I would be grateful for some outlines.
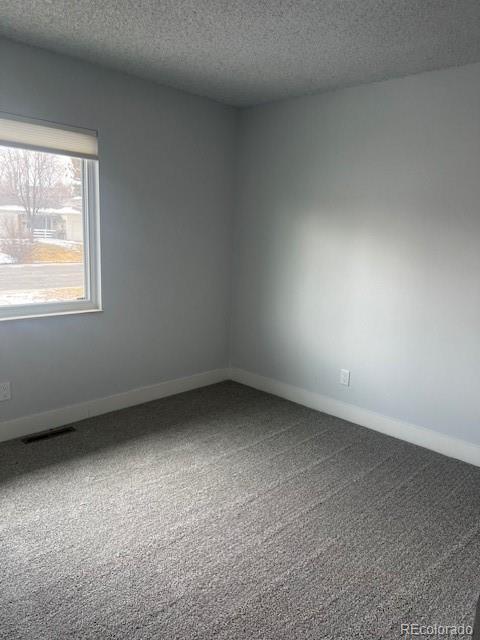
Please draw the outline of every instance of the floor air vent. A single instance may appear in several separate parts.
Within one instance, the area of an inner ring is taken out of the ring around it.
[[[60,427],[41,432],[22,438],[22,442],[25,444],[29,444],[38,441],[52,438],[60,436],[75,431],[75,427]]]

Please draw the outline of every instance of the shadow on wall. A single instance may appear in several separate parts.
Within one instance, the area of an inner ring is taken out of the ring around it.
[[[471,232],[463,225],[432,237],[428,225],[423,225],[418,211],[391,204],[388,217],[382,204],[375,208],[359,201],[339,204],[318,203],[316,208],[302,210],[293,206],[270,204],[266,212],[259,212],[258,232],[254,238],[247,236],[249,260],[240,265],[239,299],[249,304],[237,309],[241,320],[236,320],[233,365],[396,418],[441,431],[438,425],[458,423],[458,406],[451,404],[446,408],[438,404],[438,389],[447,386],[461,396],[472,382],[467,379],[450,379],[446,361],[463,375],[473,359],[462,318],[474,318],[479,301],[458,284],[458,273],[470,270],[472,255],[461,247],[471,246]],[[338,385],[340,368],[352,370],[352,386],[346,390]],[[470,432],[475,426],[464,420],[465,441],[475,441]],[[452,274],[451,263],[453,252],[457,256],[456,271]]]

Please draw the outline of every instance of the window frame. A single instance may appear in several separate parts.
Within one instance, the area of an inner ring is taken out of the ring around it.
[[[0,306],[0,322],[5,321],[66,315],[89,313],[102,311],[101,292],[100,228],[99,197],[99,167],[98,159],[80,158],[82,165],[82,186],[83,190],[82,207],[82,218],[84,238],[84,267],[85,299],[54,302],[31,303],[16,305]],[[19,148],[28,149],[28,145],[18,145]],[[64,153],[68,156],[76,158],[75,154]],[[45,149],[46,153],[57,153]]]

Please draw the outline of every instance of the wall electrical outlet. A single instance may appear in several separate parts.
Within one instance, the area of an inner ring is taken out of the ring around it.
[[[340,384],[347,386],[350,386],[350,370],[345,369],[341,369],[340,371],[340,375],[339,380]]]
[[[8,382],[0,382],[0,402],[3,401],[10,400],[11,398],[10,382],[6,381]]]

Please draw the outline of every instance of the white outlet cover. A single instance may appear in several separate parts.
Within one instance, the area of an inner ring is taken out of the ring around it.
[[[341,385],[349,386],[350,384],[350,370],[345,369],[341,369],[340,372],[340,377],[339,381]]]
[[[10,382],[1,382],[0,385],[0,402],[2,401],[11,400]]]

